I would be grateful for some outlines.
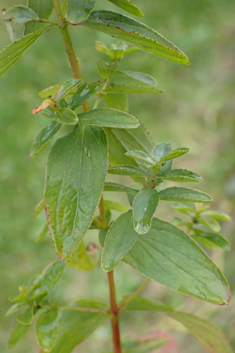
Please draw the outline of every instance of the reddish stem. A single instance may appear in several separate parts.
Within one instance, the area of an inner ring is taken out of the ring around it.
[[[121,353],[121,342],[120,338],[119,319],[119,314],[116,299],[115,287],[113,271],[108,272],[109,289],[110,295],[110,301],[112,317],[111,320],[113,339],[113,345],[114,353]]]

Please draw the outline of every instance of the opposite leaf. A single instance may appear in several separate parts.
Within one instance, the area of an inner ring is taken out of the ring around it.
[[[37,322],[36,331],[37,340],[39,345],[45,353],[46,352],[50,352],[52,349],[55,343],[57,335],[58,327],[58,311],[56,307],[54,307],[43,312],[39,318]]]
[[[66,18],[69,23],[74,24],[78,24],[84,21],[90,14],[95,4],[95,0],[68,0],[66,15]]]
[[[125,77],[130,78],[136,81],[141,82],[148,85],[152,86],[156,86],[157,84],[156,80],[151,76],[147,74],[141,72],[131,71],[118,71],[117,73]]]
[[[159,194],[161,200],[172,201],[188,201],[196,203],[205,203],[213,201],[212,197],[208,194],[200,191],[189,188],[177,187],[169,187],[171,188],[167,188],[160,191]]]
[[[72,256],[86,232],[91,222],[102,192],[107,166],[107,143],[104,131],[100,127],[82,126],[76,126],[72,133],[56,141],[49,156],[46,175],[45,190],[45,204],[49,229],[57,254],[63,259],[70,260]]]

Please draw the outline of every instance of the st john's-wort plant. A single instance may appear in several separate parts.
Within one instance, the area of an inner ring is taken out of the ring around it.
[[[125,311],[160,311],[183,324],[211,353],[230,353],[234,352],[224,333],[211,323],[194,315],[177,311],[168,304],[147,299],[138,295],[152,279],[180,293],[214,304],[228,304],[230,296],[228,283],[219,269],[197,243],[201,243],[206,247],[216,246],[228,251],[229,243],[219,234],[220,226],[216,220],[230,220],[227,215],[202,206],[212,201],[212,197],[206,193],[191,188],[176,186],[167,186],[167,182],[201,182],[201,177],[193,171],[173,168],[173,161],[189,151],[184,147],[174,148],[168,143],[154,144],[143,126],[136,117],[128,113],[128,94],[143,93],[155,94],[163,92],[157,88],[155,79],[145,73],[128,70],[120,72],[119,64],[122,59],[140,50],[180,64],[189,65],[189,60],[183,52],[153,29],[138,21],[119,13],[103,10],[95,10],[96,0],[67,0],[61,3],[57,0],[28,0],[27,6],[19,5],[2,12],[12,43],[0,52],[0,75],[4,74],[40,36],[57,28],[61,33],[74,77],[38,92],[43,102],[33,110],[33,114],[41,113],[50,120],[48,125],[39,132],[31,148],[30,157],[34,158],[44,149],[64,126],[70,126],[71,132],[58,139],[54,144],[49,155],[46,169],[44,198],[36,207],[34,216],[45,210],[47,221],[40,230],[36,241],[40,241],[49,230],[54,248],[61,260],[47,266],[41,274],[32,278],[28,284],[20,287],[18,296],[10,299],[13,303],[6,315],[17,313],[17,323],[10,337],[9,346],[14,347],[24,337],[37,313],[36,335],[41,352],[68,353],[107,320],[111,320],[112,331],[113,353],[148,353],[168,343],[166,338],[141,339],[121,343],[119,317]],[[68,306],[59,306],[53,303],[49,294],[61,277],[66,266],[84,270],[93,270],[99,262],[92,254],[92,249],[84,245],[83,238],[89,229],[98,229],[99,237],[93,246],[102,249],[101,267],[107,273],[110,296],[110,304],[85,299]],[[97,68],[101,78],[99,82],[88,83],[83,81],[68,30],[68,26],[76,26],[77,32],[84,26],[111,36],[118,40],[108,48],[105,44],[96,41],[95,48],[104,55],[105,61],[97,62]],[[113,271],[121,260],[148,278],[136,292],[117,303]],[[175,217],[170,223],[154,217],[155,211],[163,201],[172,201],[174,209],[190,217],[190,222]],[[108,0],[113,4],[135,16],[142,16],[142,11],[128,0]],[[105,197],[105,191],[126,193],[130,204],[129,208]],[[106,181],[106,173],[131,177],[130,185]],[[93,96],[97,96],[93,108],[89,108],[88,99]],[[121,213],[117,219],[112,218],[112,209]],[[54,9],[58,21],[49,20]],[[180,225],[188,227],[186,233],[179,229]],[[15,30],[17,24],[21,24],[21,33]]]

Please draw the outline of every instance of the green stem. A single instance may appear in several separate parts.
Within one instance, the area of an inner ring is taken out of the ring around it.
[[[113,339],[113,349],[114,353],[120,353],[122,352],[121,347],[120,333],[119,324],[119,313],[116,300],[116,296],[114,278],[113,271],[108,272],[109,289],[110,295],[110,301],[112,317],[111,320]]]
[[[106,88],[109,82],[110,81],[106,80],[104,85],[102,89],[99,93],[96,101],[95,102],[93,109],[97,109],[103,97],[103,92]]]
[[[139,287],[132,295],[128,297],[126,301],[124,301],[124,303],[118,308],[119,312],[123,310],[121,309],[125,309],[123,308],[136,296],[151,282],[151,279],[149,279]]]

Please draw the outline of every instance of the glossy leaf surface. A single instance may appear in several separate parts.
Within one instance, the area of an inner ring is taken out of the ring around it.
[[[15,6],[8,10],[3,17],[3,20],[8,20],[8,21],[13,19],[14,20],[16,24],[23,23],[27,23],[25,22],[31,21],[38,18],[37,14],[31,9],[28,7],[20,5],[16,6]]]
[[[78,85],[81,81],[80,79],[70,79],[72,80],[68,80],[61,85],[58,90],[56,94],[56,101],[58,101],[69,93],[72,89]]]
[[[20,38],[17,41],[10,44],[1,51],[0,52],[0,77],[14,65],[27,50],[41,35],[45,33],[52,28],[52,26],[48,26],[48,27],[41,29],[37,30],[37,31]]]
[[[130,209],[129,211],[121,215],[111,226],[106,236],[103,250],[102,259],[102,268],[107,272],[112,270],[119,262],[131,248],[134,244],[139,234],[134,230],[133,223],[132,212]]]
[[[69,104],[69,108],[73,110],[80,106],[92,96],[99,88],[101,84],[100,82],[96,82],[90,85],[82,84],[73,95]]]
[[[9,341],[9,348],[13,348],[14,347],[23,339],[27,332],[30,326],[31,325],[24,325],[20,323],[17,323],[17,324],[13,330],[13,332],[11,334]]]
[[[123,192],[137,194],[138,192],[138,190],[133,188],[128,187],[121,184],[110,182],[106,182],[104,186],[104,191],[110,191]]]
[[[96,266],[98,261],[97,254],[98,253],[93,254],[89,254],[86,249],[84,242],[82,241],[79,245],[71,260],[67,265],[70,267],[75,268],[78,270],[85,271],[89,271],[93,270]]]
[[[174,311],[174,309],[169,305],[162,302],[153,300],[138,296],[136,296],[121,310],[126,311],[149,311],[153,312],[166,311]],[[129,297],[127,295],[119,304],[119,306],[123,304]]]
[[[133,202],[133,209],[134,227],[136,232],[140,234],[144,234],[148,232],[151,227],[151,222],[159,201],[159,197],[158,192],[154,189],[150,189],[144,188],[137,194]]]
[[[107,0],[109,1],[117,6],[121,8],[127,12],[136,16],[138,16],[142,17],[143,15],[142,11],[134,4],[129,0]]]
[[[54,7],[53,4],[53,0],[28,0],[27,2],[27,6],[31,9],[36,12],[39,18],[42,19],[47,20],[50,16],[52,12]],[[32,21],[25,24],[25,34],[28,34],[35,31],[44,26],[45,26],[45,23],[41,23],[34,21]]]
[[[55,343],[57,335],[58,329],[58,311],[56,307],[54,307],[43,312],[40,316],[37,322],[36,329],[36,334],[38,343],[42,350],[46,352],[50,352],[52,349]]]
[[[163,172],[159,171],[156,176],[165,180],[175,181],[184,182],[198,182],[202,181],[202,178],[197,174],[191,171],[180,169],[173,169],[175,170],[170,170]]]
[[[22,324],[25,325],[30,325],[33,320],[33,307],[28,307],[23,313],[17,316],[17,321]]]
[[[104,131],[100,127],[83,126],[79,126],[74,129],[72,133],[56,141],[49,156],[46,175],[45,192],[45,201],[48,224],[51,235],[57,254],[65,260],[69,260],[72,256],[89,227],[100,198],[104,183],[107,166],[107,143]],[[99,175],[99,177],[94,176]]]
[[[156,80],[151,76],[147,74],[141,72],[133,71],[119,71],[116,73],[123,76],[134,80],[151,86],[156,86],[157,84]]]
[[[124,165],[117,165],[119,166],[114,166],[108,169],[108,173],[110,174],[121,175],[131,176],[138,177],[146,176],[150,176],[151,174],[147,173],[149,172],[134,166]]]
[[[162,93],[163,91],[158,89],[154,87],[143,86],[139,85],[125,84],[120,84],[116,85],[114,84],[110,84],[104,91],[104,93],[141,93],[145,94],[158,93]]]
[[[124,128],[133,129],[139,127],[140,124],[137,119],[133,116],[127,113],[114,109],[95,109],[87,112],[84,112],[80,114],[78,114],[78,117],[80,121],[80,123],[88,125],[104,126],[108,127],[119,128]]]
[[[95,0],[68,0],[66,15],[66,18],[69,23],[74,24],[78,24],[84,21],[90,14],[95,4]]]
[[[30,158],[34,158],[35,157],[48,145],[55,135],[58,132],[62,125],[59,123],[55,121],[53,121],[53,122],[41,130],[39,134],[37,136],[31,148],[30,154]]]
[[[176,320],[186,327],[207,350],[212,353],[234,353],[234,351],[228,340],[228,339],[222,330],[210,322],[204,319],[198,317],[192,314],[185,313],[181,312],[172,312],[167,315]]]
[[[87,20],[82,24],[85,26],[103,32],[116,38],[127,42],[141,49],[154,55],[159,56],[168,60],[188,65],[189,61],[185,54],[177,47],[162,36],[156,31],[145,25],[135,20],[117,13],[108,11],[104,11],[93,11]]]
[[[213,200],[211,196],[209,194],[196,190],[190,188],[176,187],[169,187],[171,188],[167,188],[160,191],[159,194],[161,200],[172,201],[188,201],[196,203],[203,203],[210,202]]]
[[[182,231],[170,224],[154,218],[152,222],[152,228],[147,234],[139,236],[136,242],[132,248],[124,258],[123,261],[129,264],[142,274],[175,290],[198,299],[217,304],[227,304],[229,300],[230,296],[229,288],[226,280],[220,271],[215,265],[194,241]]]

